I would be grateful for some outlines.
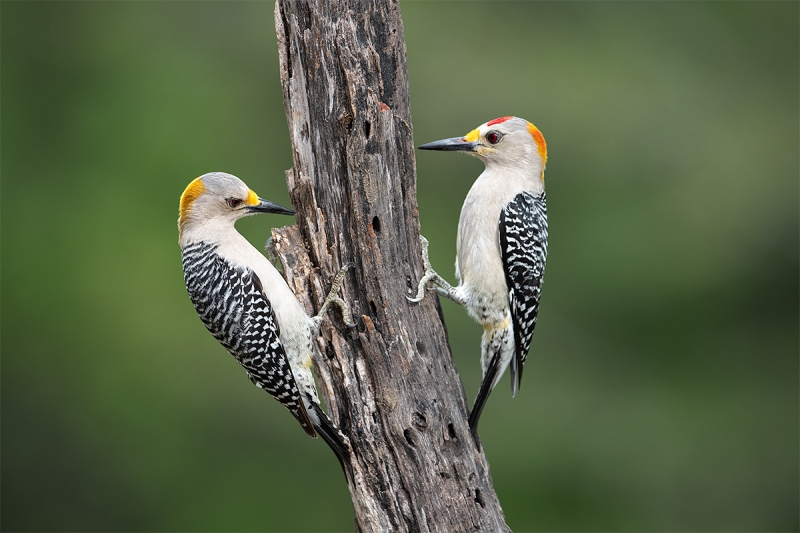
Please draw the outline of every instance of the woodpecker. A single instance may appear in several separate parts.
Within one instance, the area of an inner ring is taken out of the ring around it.
[[[352,327],[349,311],[337,295],[347,266],[340,271],[319,314],[313,318],[308,316],[276,268],[234,228],[234,223],[240,218],[259,213],[295,214],[291,210],[258,197],[242,180],[230,174],[215,172],[198,177],[189,184],[181,196],[178,222],[185,284],[191,300],[204,325],[244,368],[250,380],[258,387],[267,391],[288,409],[309,436],[315,439],[318,433],[335,452],[343,467],[348,457],[348,440],[321,409],[312,371],[312,336],[317,333],[324,314],[332,303],[341,306],[345,323]]]
[[[417,295],[409,301],[420,302],[429,283],[441,294],[466,307],[469,315],[483,326],[481,362],[483,379],[469,418],[469,424],[476,441],[478,421],[490,393],[510,363],[511,391],[515,396],[521,382],[522,373],[536,323],[547,252],[547,224],[544,176],[547,154],[544,137],[534,125],[521,118],[508,116],[487,122],[462,137],[446,139],[419,146],[423,150],[463,151],[484,161],[485,169],[472,186],[462,207],[458,226],[456,272],[460,285],[453,287],[432,269],[428,256],[428,242],[421,236],[425,274],[419,283]]]

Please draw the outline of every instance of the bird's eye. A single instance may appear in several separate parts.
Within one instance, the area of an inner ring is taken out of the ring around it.
[[[236,198],[227,198],[226,201],[229,207],[233,208],[237,208],[242,203],[242,199]]]
[[[492,131],[488,133],[487,132],[486,137],[487,141],[491,144],[497,144],[500,140],[502,136],[501,134],[497,132]]]

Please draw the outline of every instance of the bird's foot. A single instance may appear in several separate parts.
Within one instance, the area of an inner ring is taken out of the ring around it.
[[[266,241],[264,246],[264,250],[267,258],[273,265],[277,265],[279,258],[276,251],[274,239],[271,235]]]
[[[353,321],[349,307],[338,294],[344,279],[347,270],[355,264],[349,263],[342,267],[335,277],[330,290],[318,314],[311,319],[314,325],[315,333],[319,329],[323,317],[326,313],[333,303],[341,309],[343,321],[350,328],[357,326]]]
[[[425,269],[425,273],[418,283],[418,290],[415,297],[405,296],[411,303],[418,303],[425,297],[425,291],[429,284],[434,284],[431,288],[436,290],[441,295],[457,301],[455,295],[455,289],[434,270],[431,265],[428,252],[429,244],[426,238],[420,235],[420,239],[422,250],[423,265]]]

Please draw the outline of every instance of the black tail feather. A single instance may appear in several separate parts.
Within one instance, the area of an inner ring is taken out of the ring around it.
[[[345,442],[345,438],[341,432],[320,407],[316,405],[311,405],[314,411],[320,421],[320,425],[315,424],[315,428],[320,437],[323,439],[336,455],[346,475],[346,466],[350,461],[350,448]]]
[[[499,352],[494,355],[484,376],[477,396],[468,420],[473,438],[478,446],[478,435],[477,431],[479,419],[490,394],[498,371],[500,360],[500,354]]]

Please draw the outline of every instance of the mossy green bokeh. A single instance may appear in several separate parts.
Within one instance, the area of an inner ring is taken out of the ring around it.
[[[535,123],[547,138],[550,251],[541,314],[521,392],[513,401],[503,380],[482,417],[482,436],[508,523],[514,530],[797,531],[798,522],[798,4],[794,2],[403,2],[416,144],[461,134],[496,116],[516,114]],[[270,531],[352,530],[353,509],[338,464],[323,443],[308,439],[283,408],[249,383],[243,372],[202,327],[183,289],[176,226],[178,196],[190,179],[219,169],[239,175],[262,196],[289,205],[283,173],[292,163],[279,79],[271,2],[4,2],[1,14],[2,270],[2,529],[24,531]],[[456,154],[418,153],[418,194],[423,232],[430,240],[433,265],[452,281],[456,225],[462,199],[482,164]],[[480,330],[459,307],[444,303],[452,347],[470,402],[478,388]],[[288,218],[270,215],[243,220],[238,227],[256,246]]]

